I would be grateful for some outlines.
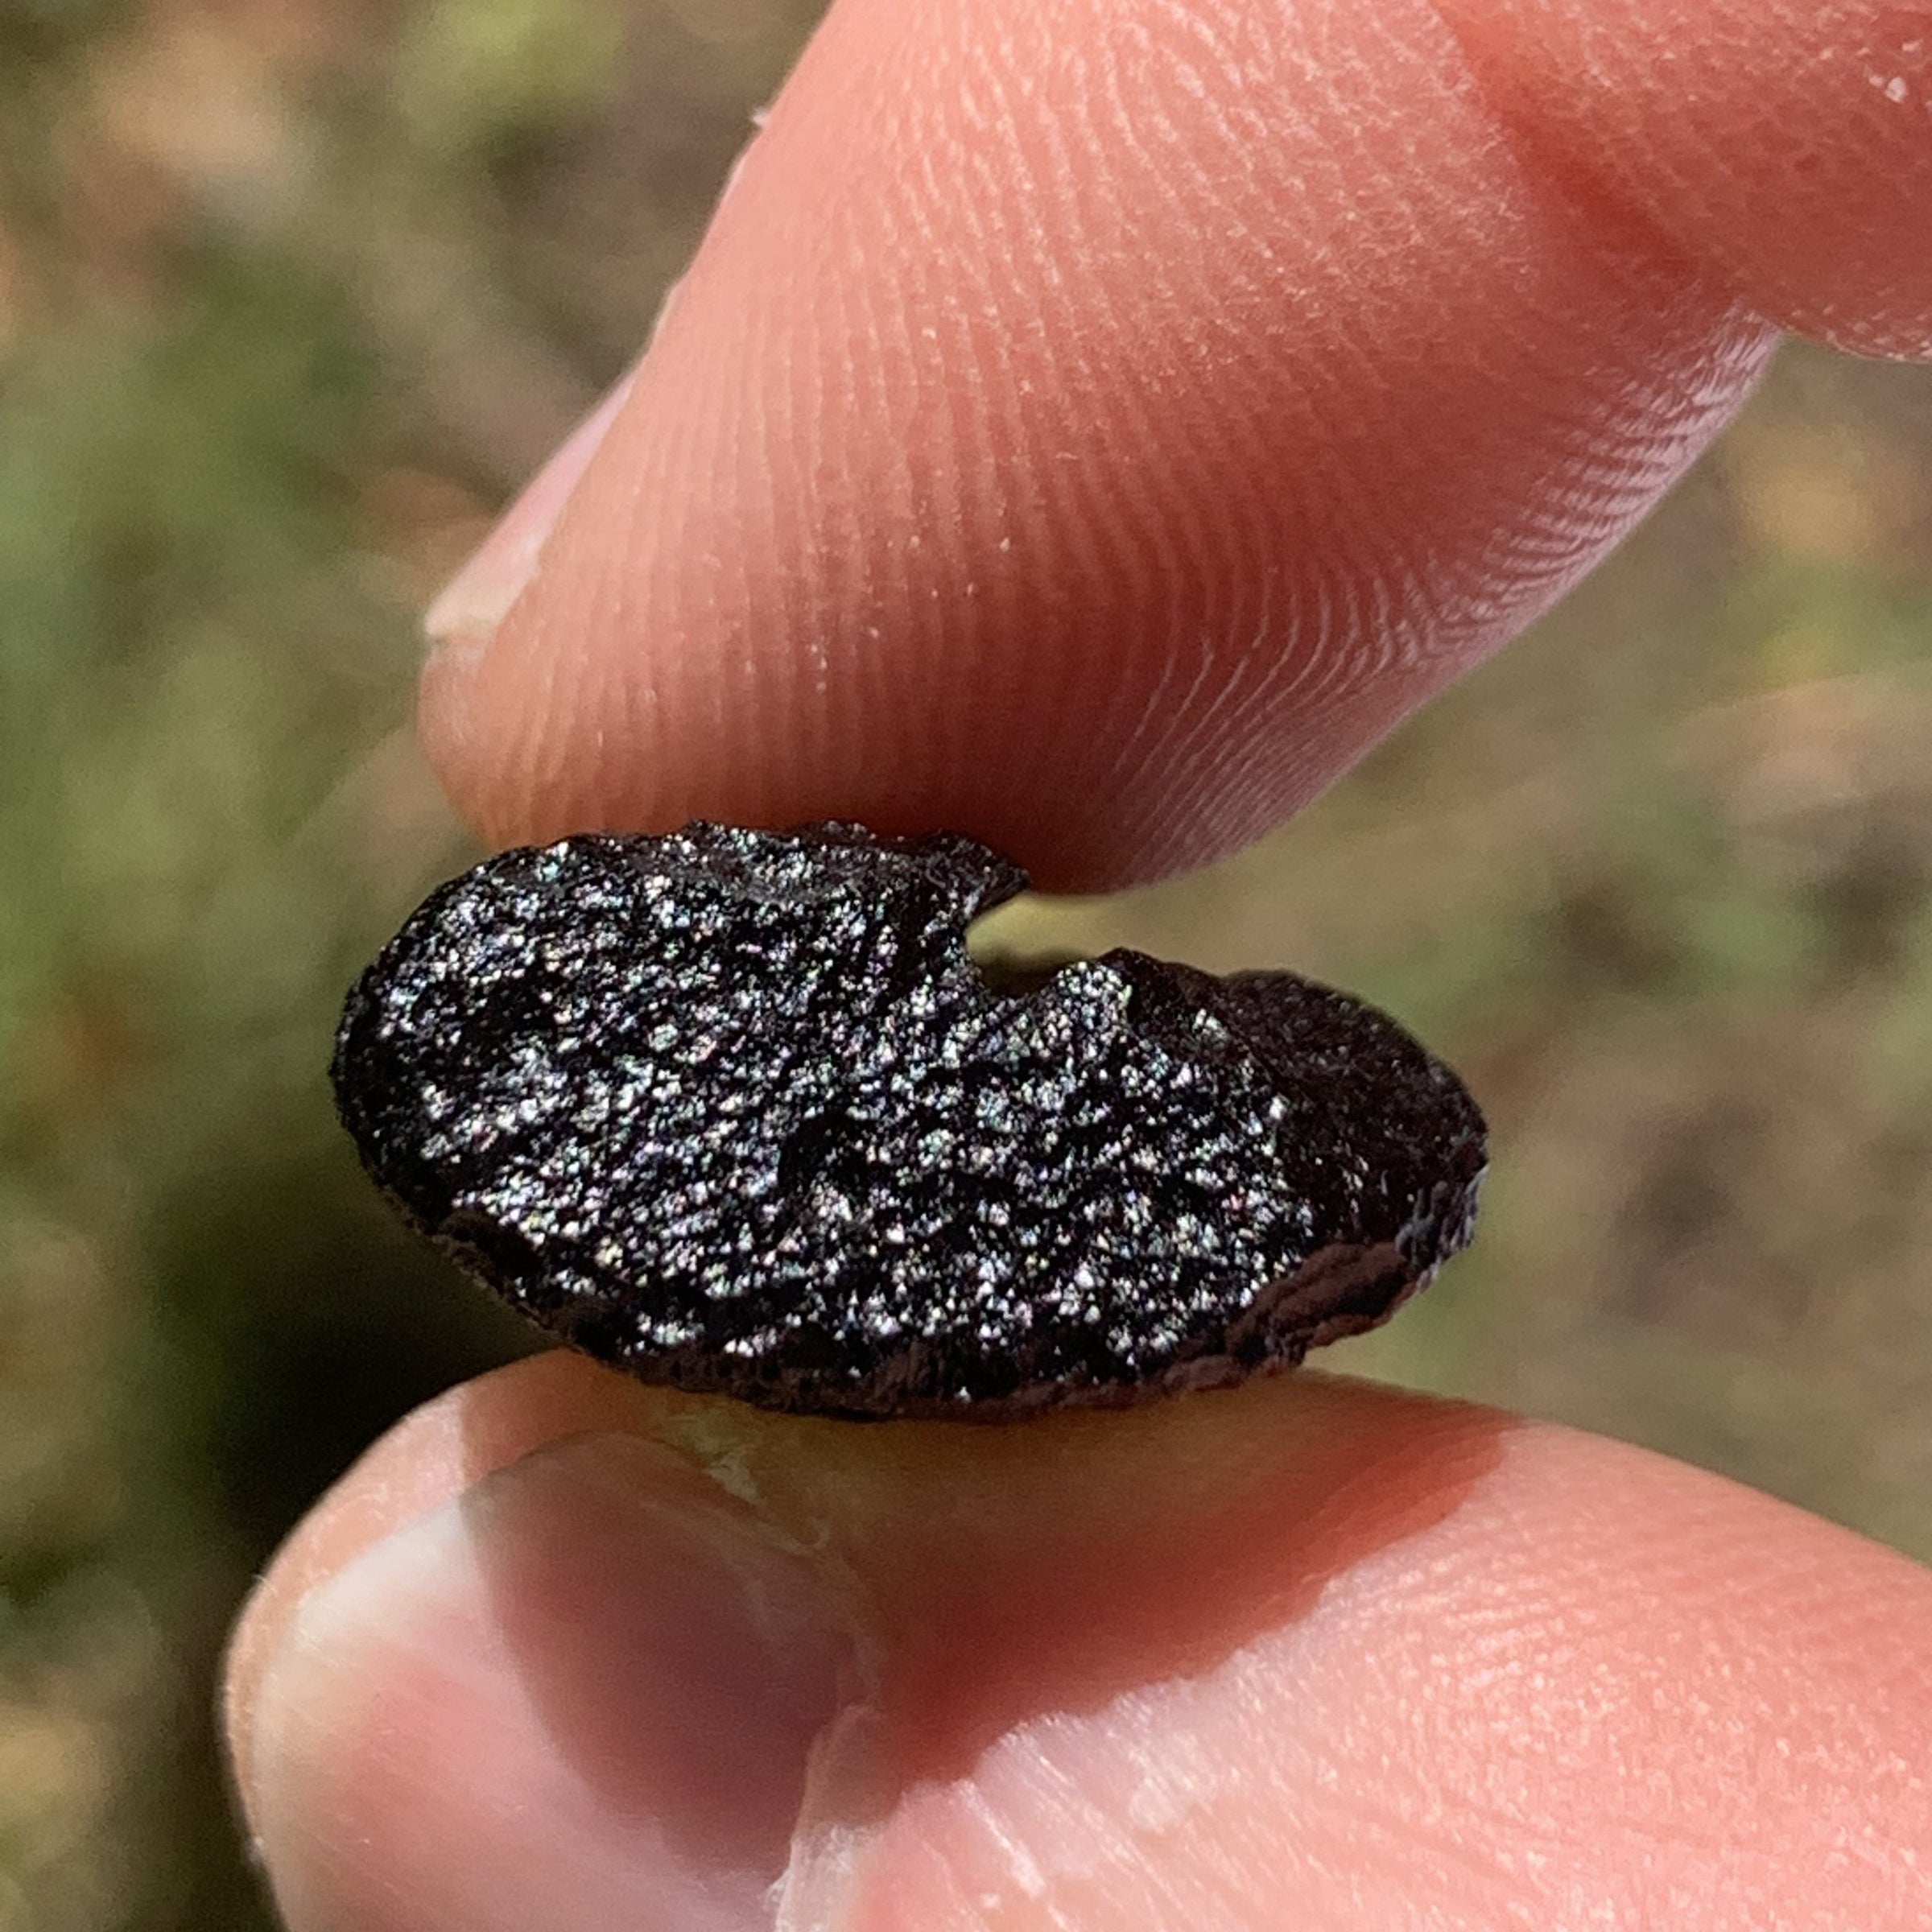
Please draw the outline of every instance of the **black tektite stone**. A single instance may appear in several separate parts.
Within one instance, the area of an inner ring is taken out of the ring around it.
[[[850,1415],[1007,1414],[1065,1401],[1109,1401],[1231,1381],[1381,1321],[1468,1238],[1484,1156],[1484,1123],[1466,1090],[1388,1018],[1343,995],[1283,973],[1214,977],[1126,951],[1060,968],[1027,993],[997,992],[965,953],[968,923],[1024,886],[1019,870],[964,836],[889,840],[843,824],[774,834],[696,824],[670,838],[586,836],[497,857],[432,894],[349,996],[332,1068],[341,1114],[377,1183],[448,1254],[547,1329],[641,1377],[792,1410]]]

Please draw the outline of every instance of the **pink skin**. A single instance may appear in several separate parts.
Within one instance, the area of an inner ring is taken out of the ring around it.
[[[1843,1532],[1711,1476],[1575,1433],[1310,1374],[1125,1416],[1066,1418],[1016,1430],[801,1424],[642,1390],[576,1359],[553,1355],[452,1393],[380,1443],[291,1542],[248,1612],[235,1650],[229,1705],[251,1819],[295,1932],[687,1932],[781,1925],[841,1932],[1144,1932],[1582,1926],[1922,1928],[1932,1909],[1932,1575]],[[736,1629],[714,1578],[679,1552],[667,1523],[681,1516],[758,1588],[777,1659]],[[789,1866],[795,1915],[776,1922],[762,1900]]]
[[[423,727],[452,794],[490,836],[831,815],[978,831],[1059,886],[1121,883],[1222,852],[1306,799],[1432,691],[1504,642],[1629,526],[1723,421],[1785,326],[1876,353],[1932,353],[1932,10],[1893,0],[840,0],[774,112],[629,392],[578,436],[437,608]],[[1932,1578],[1885,1551],[1716,1480],[1563,1430],[1308,1375],[1146,1411],[993,1430],[806,1425],[645,1392],[556,1356],[452,1392],[377,1446],[284,1550],[237,1634],[229,1705],[243,1798],[294,1932],[1390,1932],[1409,1927],[1918,1928],[1932,1922]]]
[[[955,824],[1003,844],[1053,886],[1113,885],[1224,852],[1311,795],[1418,702],[1509,638],[1619,538],[1681,471],[1744,392],[1785,319],[1901,353],[1927,347],[1928,59],[1909,6],[1740,0],[1697,5],[1220,0],[847,0],[833,12],[738,170],[726,205],[529,584],[526,526],[438,614],[466,647],[431,664],[423,691],[426,742],[458,804],[498,840],[606,824],[667,827],[694,813],[783,822],[844,812],[889,828]]]

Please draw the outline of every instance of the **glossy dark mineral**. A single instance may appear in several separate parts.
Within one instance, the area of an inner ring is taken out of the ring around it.
[[[547,1330],[640,1377],[791,1410],[844,1415],[1008,1415],[1066,1401],[1113,1401],[1231,1381],[1381,1321],[1468,1238],[1484,1155],[1484,1121],[1465,1089],[1387,1018],[1341,994],[1282,973],[1216,978],[1125,951],[1060,968],[1027,992],[997,991],[965,952],[968,923],[1023,887],[1021,872],[963,836],[890,841],[839,824],[777,835],[698,824],[669,838],[587,836],[498,857],[433,894],[352,992],[333,1065],[340,1111],[377,1183],[447,1253]]]

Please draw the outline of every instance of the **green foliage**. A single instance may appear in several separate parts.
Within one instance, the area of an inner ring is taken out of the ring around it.
[[[0,1002],[0,1063],[17,1069],[26,1027],[52,1002],[89,985],[117,1009],[101,1022],[130,1036],[177,1034],[176,1014],[197,989],[182,980],[191,939],[243,852],[270,851],[333,780],[359,696],[327,662],[320,580],[338,569],[345,539],[345,470],[364,388],[338,299],[280,265],[210,262],[184,314],[151,331],[81,330],[23,353],[0,402],[0,796],[9,819],[32,830],[0,848],[0,920],[10,933]]]
[[[408,15],[394,81],[404,119],[425,146],[441,152],[489,155],[568,126],[609,100],[618,74],[623,32],[621,14],[613,0],[421,0]]]
[[[341,986],[395,906],[373,903],[357,855],[325,811],[348,764],[399,712],[412,655],[401,620],[358,587],[353,518],[357,464],[366,460],[371,365],[339,287],[275,254],[203,250],[182,269],[186,299],[164,317],[80,326],[23,348],[0,402],[0,1311],[13,1340],[7,1430],[28,1457],[0,1549],[0,1695],[101,1589],[119,1607],[102,1641],[159,1641],[181,1695],[66,1714],[72,1739],[158,1752],[142,1776],[99,1802],[102,1843],[148,1824],[183,1847],[175,1861],[121,1880],[120,1922],[155,1929],[255,1922],[216,1775],[206,1686],[223,1622],[263,1547],[363,1443],[415,1400],[506,1352],[469,1297],[450,1294],[373,1204],[329,1123],[321,1073]],[[43,1873],[28,1923],[64,1932],[68,1910]],[[372,676],[372,636],[388,663]]]

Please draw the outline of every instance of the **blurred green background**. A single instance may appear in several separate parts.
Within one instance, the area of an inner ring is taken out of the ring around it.
[[[517,483],[633,353],[726,167],[816,10],[779,0],[0,0],[0,1932],[217,1932],[266,1925],[229,1823],[209,1724],[214,1659],[236,1601],[277,1535],[361,1444],[411,1402],[522,1345],[489,1307],[390,1228],[332,1125],[322,1073],[341,988],[422,890],[466,853],[407,738],[415,613]],[[1293,827],[1217,873],[1108,905],[1018,908],[1005,936],[1039,944],[1133,942],[1213,966],[1290,962],[1384,1000],[1463,1067],[1496,1122],[1496,1166],[1483,1241],[1401,1323],[1343,1352],[1360,1368],[1600,1427],[1732,1472],[1929,1558],[1932,1554],[1932,375],[1792,352],[1728,439],[1645,532],[1527,644],[1471,680]]]

